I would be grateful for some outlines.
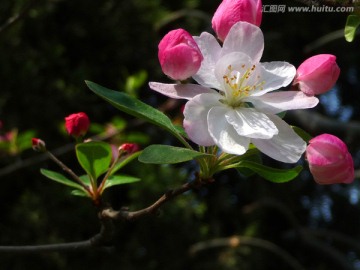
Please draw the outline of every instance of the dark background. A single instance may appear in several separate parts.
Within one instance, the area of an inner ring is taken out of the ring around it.
[[[120,132],[112,141],[119,143],[130,140],[139,143],[143,148],[152,143],[175,143],[174,139],[156,127],[141,123],[110,106],[87,89],[84,80],[91,80],[112,89],[125,91],[156,107],[167,104],[167,99],[148,89],[147,81],[169,81],[162,73],[157,60],[157,43],[170,30],[181,27],[198,36],[203,31],[211,31],[211,17],[221,1],[199,0],[170,1],[160,0],[87,0],[69,1],[65,0],[11,1],[0,1],[0,25],[5,25],[9,18],[20,13],[30,2],[30,7],[16,23],[0,31],[0,119],[3,124],[1,134],[17,129],[19,136],[11,149],[5,147],[0,153],[0,245],[25,245],[70,242],[88,239],[99,231],[99,225],[96,210],[87,199],[70,196],[69,189],[46,179],[39,172],[40,168],[58,169],[52,162],[40,159],[38,154],[22,146],[21,135],[33,131],[68,165],[80,173],[71,144],[72,140],[63,131],[63,117],[82,110],[88,114],[93,124],[89,136],[105,130],[110,124],[119,128]],[[227,171],[216,176],[216,182],[202,189],[184,194],[164,207],[159,217],[149,217],[130,223],[119,223],[115,249],[104,251],[96,250],[84,252],[49,253],[30,255],[0,254],[0,269],[33,269],[218,269],[231,270],[296,269],[319,270],[360,269],[360,211],[359,206],[360,192],[357,180],[351,185],[318,186],[313,180],[307,169],[305,161],[299,161],[305,168],[298,178],[287,184],[274,184],[255,176],[247,178],[235,171]],[[347,142],[358,169],[359,159],[359,49],[360,37],[350,44],[346,42],[341,32],[346,22],[347,13],[264,13],[261,27],[265,37],[264,61],[287,61],[297,66],[308,57],[321,53],[335,54],[342,73],[334,89],[320,97],[320,105],[304,114],[288,113],[285,119],[291,124],[297,124],[314,136],[326,132],[336,135]],[[164,192],[191,179],[195,164],[190,163],[174,166],[154,166],[141,164],[136,161],[125,168],[124,173],[140,177],[142,181],[133,185],[116,187],[106,191],[105,197],[117,209],[123,206],[138,209],[148,206]],[[167,107],[166,113],[179,122],[181,102]],[[303,6],[298,1],[263,1],[264,5]],[[276,167],[283,165],[264,158],[265,162]],[[231,244],[240,236],[240,245],[234,248]],[[200,248],[195,253],[194,245],[201,243]]]

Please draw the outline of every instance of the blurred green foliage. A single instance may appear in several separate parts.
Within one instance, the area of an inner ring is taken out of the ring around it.
[[[117,144],[130,140],[141,144],[143,148],[152,143],[176,144],[174,138],[155,127],[123,114],[90,92],[83,81],[90,80],[112,89],[123,90],[153,106],[163,108],[170,117],[181,123],[180,108],[182,103],[169,104],[165,98],[149,90],[147,81],[168,81],[160,70],[157,58],[157,43],[168,30],[181,27],[196,35],[203,31],[211,31],[210,19],[220,0],[192,0],[176,1],[154,0],[97,0],[91,1],[40,0],[30,1],[31,7],[18,21],[0,33],[0,118],[7,130],[17,129],[20,135],[31,129],[47,143],[48,149],[63,149],[71,140],[61,132],[64,117],[71,113],[85,111],[94,123],[92,133],[117,130],[117,135],[109,140]],[[245,177],[234,170],[216,175],[216,183],[185,194],[163,207],[160,215],[128,223],[119,222],[115,248],[111,250],[67,253],[53,253],[34,255],[0,254],[0,269],[28,269],[31,264],[40,269],[162,269],[253,270],[290,269],[288,263],[268,249],[244,244],[210,247],[206,241],[239,235],[264,239],[287,251],[307,269],[346,269],[341,260],[345,260],[354,269],[358,269],[360,253],[347,237],[357,243],[360,238],[359,201],[359,187],[357,183],[347,187],[339,185],[330,187],[316,186],[306,169],[296,181],[282,184],[270,183],[255,176]],[[85,240],[98,232],[99,226],[96,210],[85,198],[71,196],[67,188],[46,180],[39,172],[40,168],[60,170],[48,160],[36,162],[7,174],[4,168],[37,157],[36,153],[26,149],[16,156],[0,156],[0,245],[44,244]],[[347,13],[302,13],[264,13],[262,26],[265,36],[264,61],[283,60],[298,66],[305,58],[318,53],[335,53],[342,72],[338,84],[340,105],[352,107],[351,120],[359,120],[359,37],[350,43],[333,33],[345,26]],[[145,165],[135,161],[124,168],[123,173],[141,178],[141,182],[109,189],[104,195],[115,210],[127,205],[134,210],[149,206],[167,190],[178,186],[194,177],[195,165],[191,162],[184,165]],[[22,0],[5,0],[0,2],[0,26],[24,9],[30,2]],[[340,240],[333,240],[330,233],[309,240],[297,234],[299,228],[318,232],[334,231],[341,235]],[[59,158],[80,174],[81,168],[77,164],[73,147],[61,153]],[[190,253],[191,247],[197,243],[204,243],[205,248],[196,254]],[[280,0],[276,4],[301,5],[299,2]],[[322,103],[317,111],[327,113],[327,105]],[[350,149],[356,158],[358,149],[350,145]],[[281,166],[271,161],[266,161],[269,165]],[[330,39],[321,39],[330,33]],[[275,4],[264,0],[264,4]]]

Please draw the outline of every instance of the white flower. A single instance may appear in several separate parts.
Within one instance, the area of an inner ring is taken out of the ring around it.
[[[291,84],[296,72],[295,67],[285,62],[278,62],[260,63],[264,45],[262,32],[257,26],[244,22],[239,22],[232,27],[221,47],[214,36],[205,32],[195,39],[204,57],[202,64],[199,70],[192,78],[201,85],[193,84],[166,84],[150,82],[150,88],[172,98],[188,99],[184,111],[184,127],[190,139],[197,144],[204,146],[216,145],[223,151],[230,154],[242,155],[246,152],[251,141],[261,152],[281,162],[296,163],[306,149],[306,144],[293,130],[289,125],[275,114],[288,110],[311,108],[317,105],[318,101],[317,97],[309,97],[298,91],[284,91],[270,92]]]

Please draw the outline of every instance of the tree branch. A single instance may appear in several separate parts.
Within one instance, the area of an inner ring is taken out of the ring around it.
[[[87,240],[75,242],[54,244],[38,245],[14,246],[0,246],[0,253],[23,254],[41,253],[48,252],[67,252],[80,251],[92,249],[97,248],[104,248],[110,245],[113,238],[114,232],[114,226],[113,221],[109,218],[105,216],[99,215],[101,223],[101,229],[99,233]]]
[[[30,10],[38,1],[39,0],[32,0],[18,13],[11,17],[1,26],[0,27],[0,35],[16,23],[26,16]]]
[[[96,248],[103,248],[112,244],[113,238],[115,231],[114,220],[132,221],[148,215],[157,213],[157,212],[162,205],[180,195],[190,190],[212,182],[212,179],[205,181],[197,177],[196,180],[184,184],[178,188],[169,191],[165,193],[156,201],[151,205],[143,209],[131,212],[126,207],[118,211],[114,210],[110,207],[100,209],[98,215],[101,222],[101,230],[98,234],[87,240],[83,241],[67,243],[43,245],[19,246],[0,246],[0,253],[32,253],[53,252],[76,251],[86,250]]]
[[[165,193],[156,201],[151,205],[143,209],[136,211],[129,211],[125,208],[118,211],[114,210],[110,208],[104,209],[102,212],[102,216],[110,218],[116,220],[121,220],[132,221],[150,214],[156,214],[161,206],[167,202],[184,193],[192,189],[197,188],[204,184],[212,183],[212,180],[205,181],[198,179],[194,181],[186,183],[177,189],[171,190]]]

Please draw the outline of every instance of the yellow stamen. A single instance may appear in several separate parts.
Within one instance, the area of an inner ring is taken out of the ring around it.
[[[225,84],[226,84],[233,90],[232,93],[232,98],[236,98],[236,100],[246,97],[250,95],[250,92],[257,90],[263,90],[263,87],[265,83],[265,81],[263,81],[259,82],[260,78],[259,74],[258,76],[257,74],[256,79],[255,85],[253,82],[250,86],[248,83],[249,78],[251,78],[252,74],[256,68],[256,65],[252,65],[251,68],[247,68],[243,74],[242,76],[240,72],[236,72],[235,74],[230,74],[234,71],[231,65],[230,64],[227,68],[227,72],[223,77]],[[247,65],[243,64],[242,63],[241,68],[245,68],[246,66]]]

